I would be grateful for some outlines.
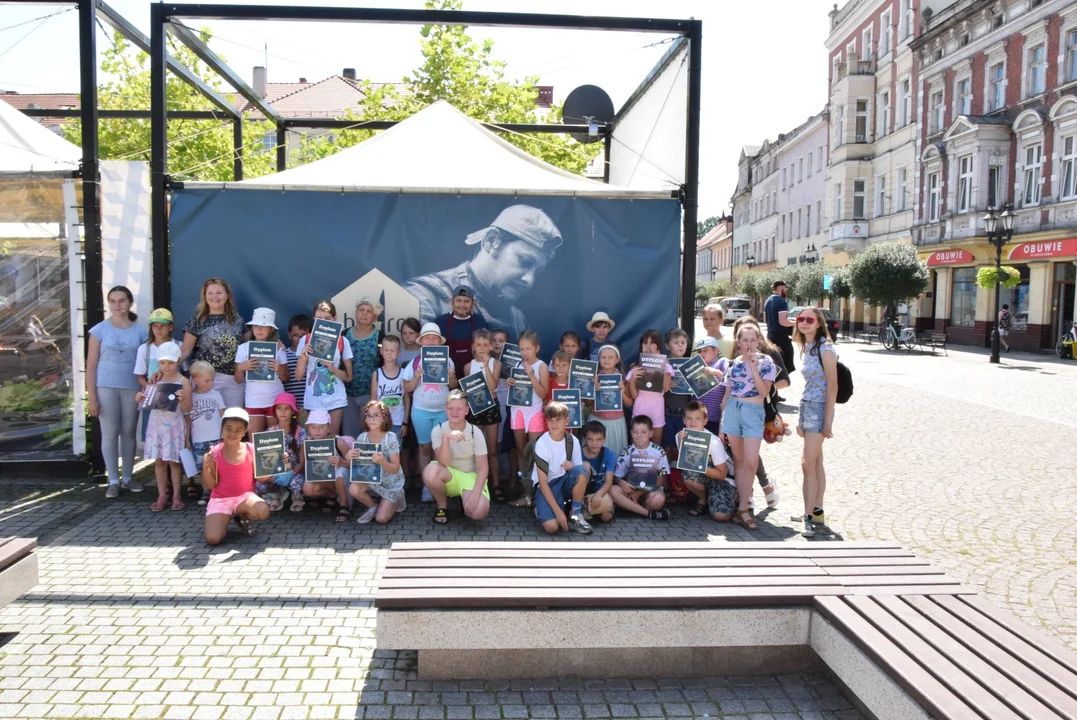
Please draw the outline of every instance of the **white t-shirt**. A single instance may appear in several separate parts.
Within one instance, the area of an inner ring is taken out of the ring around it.
[[[198,443],[216,441],[221,439],[222,413],[227,407],[222,395],[216,390],[211,390],[205,393],[192,392],[192,407],[190,412],[191,424],[191,443]]]
[[[723,446],[716,436],[711,434],[709,449],[709,456],[710,466],[715,467],[721,467],[727,463],[730,459]],[[735,481],[730,472],[724,480],[729,484],[735,486]]]
[[[142,343],[138,347],[134,369],[134,375],[151,376],[157,372],[158,368],[158,345],[151,343]]]
[[[278,394],[284,392],[284,386],[278,374],[273,382],[244,382],[245,397],[244,402],[246,407],[253,409],[271,407]],[[249,342],[244,342],[237,349],[234,361],[238,364],[249,360]],[[282,366],[287,366],[288,361],[287,354],[283,346],[278,342],[275,359]]]
[[[403,370],[398,368],[395,378],[391,378],[386,375],[383,368],[379,368],[375,371],[377,376],[377,392],[376,399],[381,400],[389,410],[392,424],[396,427],[402,425],[405,419],[404,412],[404,403]]]
[[[345,388],[342,380],[331,372],[324,364],[309,356],[307,360],[303,406],[305,410],[330,410],[345,407],[347,403]],[[350,344],[345,340],[343,343],[338,343],[334,353],[333,365],[339,367],[342,360],[351,360],[353,356]],[[303,336],[297,347],[297,355],[301,355],[307,343],[307,337]],[[340,350],[343,345],[343,354]]]
[[[531,407],[534,409],[539,409],[543,408],[544,398],[538,394],[533,385],[532,398],[532,402]],[[535,379],[541,379],[541,369],[547,365],[542,360],[538,360],[530,366]],[[516,367],[523,368],[525,364],[521,360]]]
[[[450,446],[452,453],[451,465],[456,469],[465,472],[472,473],[476,472],[476,456],[488,454],[487,444],[483,432],[479,431],[469,422],[463,430],[464,440],[459,442],[450,440]],[[452,432],[448,420],[434,427],[431,434],[432,445],[435,451],[440,447],[444,433]]]
[[[573,466],[582,465],[582,459],[579,440],[572,438],[572,458],[567,458],[565,450],[566,441],[564,437],[559,441],[552,440],[548,431],[536,441],[534,451],[536,458],[541,458],[547,462],[549,467],[548,480],[553,480],[562,477],[566,472],[562,466],[566,459],[570,460]],[[532,480],[537,483],[539,479],[537,464],[532,472]]]
[[[413,392],[413,407],[419,409],[431,412],[445,411],[446,402],[450,389],[447,385],[429,384],[420,383]],[[421,380],[421,359],[417,357],[402,370],[401,377],[405,382],[411,382],[415,377],[418,372]]]

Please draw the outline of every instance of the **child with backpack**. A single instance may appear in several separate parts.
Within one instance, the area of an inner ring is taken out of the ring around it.
[[[335,435],[339,432],[344,411],[347,404],[346,385],[352,378],[352,352],[350,344],[346,342],[342,335],[338,340],[333,360],[330,364],[322,360],[311,360],[310,355],[311,334],[307,333],[298,343],[296,371],[297,375],[305,375],[306,383],[303,398],[303,408],[308,411],[321,410],[327,412],[330,418],[329,434]],[[332,302],[324,300],[317,303],[313,309],[313,318],[336,321],[336,309]]]
[[[422,474],[424,484],[438,507],[432,520],[435,524],[444,525],[448,523],[447,501],[449,497],[461,497],[465,515],[473,520],[483,520],[489,512],[490,491],[487,486],[488,470],[488,452],[484,433],[466,420],[469,408],[465,392],[458,389],[450,392],[445,407],[446,420],[434,426],[431,431],[431,440],[435,458],[427,465]]]
[[[544,530],[551,535],[571,529],[581,534],[590,534],[594,531],[583,515],[583,506],[588,486],[589,472],[583,465],[579,444],[567,430],[569,411],[567,406],[557,401],[546,404],[543,414],[548,430],[539,437],[530,448],[533,457],[532,480],[535,484],[534,511]],[[571,510],[567,517],[564,508],[570,502]]]

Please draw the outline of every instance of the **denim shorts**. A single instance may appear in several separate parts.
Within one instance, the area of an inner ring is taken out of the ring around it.
[[[577,465],[559,477],[547,482],[555,499],[561,508],[572,499],[572,492],[579,475],[587,473],[582,466]],[[555,519],[554,509],[548,503],[539,486],[534,489],[534,512],[540,523]]]
[[[799,413],[798,426],[806,433],[822,433],[825,421],[826,411],[826,403],[801,400],[799,408]]]
[[[735,398],[730,398],[722,415],[721,430],[730,436],[745,438],[762,438],[765,419],[764,405],[751,403]]]

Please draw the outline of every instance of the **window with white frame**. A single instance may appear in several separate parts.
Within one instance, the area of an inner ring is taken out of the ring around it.
[[[807,167],[807,177],[810,178],[812,174],[813,170],[813,163],[812,161],[813,153],[809,151],[807,158],[806,169]]]
[[[879,52],[880,58],[890,53],[891,34],[892,30],[891,23],[891,12],[888,10],[881,15],[880,23],[879,46]]]
[[[972,101],[971,78],[966,77],[958,81],[956,86],[957,106],[957,114],[967,116],[972,114]]]
[[[834,216],[834,220],[837,221],[841,219],[843,215],[842,210],[843,204],[842,189],[842,182],[835,183],[835,197]]]
[[[817,149],[817,163],[816,172],[822,172],[823,168],[824,160],[824,145],[819,145]]]
[[[856,44],[855,39],[847,44],[846,51],[846,59],[848,63],[852,63],[857,56]]]
[[[1077,136],[1070,135],[1062,138],[1061,143],[1062,151],[1060,167],[1060,199],[1070,199],[1077,198]]]
[[[796,238],[799,239],[803,234],[803,230],[802,226],[803,218],[802,208],[798,208],[796,212]]]
[[[798,177],[797,182],[799,183],[803,181],[804,177],[804,158],[800,157],[798,160]]]
[[[855,179],[853,185],[853,220],[862,220],[866,219],[866,181],[862,179]]]
[[[901,40],[903,41],[911,36],[913,32],[914,14],[914,10],[912,4],[912,0],[902,0],[901,5]]]
[[[780,218],[779,231],[779,241],[784,242],[788,239],[786,229],[785,219],[784,215]]]
[[[896,208],[898,212],[907,210],[908,177],[908,169],[904,167],[898,169],[897,182],[897,199]]]
[[[890,132],[890,123],[891,105],[889,92],[882,92],[878,103],[879,109],[879,118],[877,125],[880,131],[880,136],[887,136]]]
[[[874,216],[878,218],[885,214],[886,196],[886,176],[881,174],[875,177],[875,199]]]
[[[1077,81],[1077,29],[1072,29],[1065,32],[1064,43],[1065,41],[1064,72],[1065,82]]]
[[[987,200],[986,205],[986,209],[1001,209],[1002,175],[1002,167],[998,165],[993,165],[988,168]]]
[[[823,219],[822,212],[822,200],[816,200],[816,212],[818,228],[821,232]]]
[[[811,235],[811,207],[810,203],[805,206],[805,217],[806,235]]]
[[[1025,161],[1023,171],[1022,206],[1034,206],[1039,204],[1040,200],[1042,172],[1043,168],[1042,146],[1038,143],[1025,148]]]
[[[928,221],[933,222],[939,220],[941,195],[940,194],[940,172],[933,172],[928,175],[928,181],[927,185],[928,193]]]
[[[843,145],[845,141],[845,106],[841,104],[838,108],[836,123],[836,140],[835,145],[839,147]]]
[[[958,165],[957,213],[969,212],[972,206],[973,157],[969,155],[958,158]]]
[[[836,84],[840,79],[840,70],[841,56],[840,53],[832,57],[832,84]]]
[[[863,99],[857,99],[856,104],[855,133],[855,142],[860,143],[868,142],[868,101]]]
[[[862,32],[862,59],[869,59],[873,51],[873,28],[869,26]]]
[[[911,78],[906,78],[901,81],[901,96],[900,119],[900,127],[904,127],[910,124],[912,113]]]
[[[931,132],[936,133],[940,132],[944,129],[945,117],[944,92],[941,90],[934,92],[931,96]]]
[[[1027,97],[1038,95],[1046,91],[1046,71],[1047,67],[1046,54],[1046,44],[1041,44],[1027,50]]]
[[[787,179],[787,172],[786,168],[782,168],[782,172],[781,189],[785,190]]]
[[[988,112],[1000,109],[1005,106],[1005,67],[1004,63],[998,63],[991,66],[989,70],[989,75]]]

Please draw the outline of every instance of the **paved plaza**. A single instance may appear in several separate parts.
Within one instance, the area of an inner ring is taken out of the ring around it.
[[[232,535],[221,548],[204,545],[200,507],[151,515],[152,492],[105,502],[104,487],[71,481],[21,480],[0,474],[0,536],[26,535],[40,538],[41,584],[0,613],[0,686],[0,717],[291,718],[522,718],[697,717],[781,720],[861,717],[823,675],[750,678],[620,680],[549,680],[486,682],[424,682],[416,679],[414,654],[375,651],[373,596],[391,542],[418,540],[542,540],[532,516],[499,505],[483,524],[454,517],[446,528],[433,525],[429,506],[412,505],[389,526],[334,525],[327,514],[275,515],[252,540]],[[935,357],[842,343],[838,349],[853,371],[857,390],[850,404],[838,408],[834,440],[827,443],[828,517],[833,532],[813,541],[894,540],[920,553],[1029,623],[1077,649],[1077,494],[1073,489],[1077,474],[1077,364],[1031,355],[1006,356],[1001,367],[988,365],[986,354],[959,350]],[[590,537],[560,537],[549,542],[627,541],[803,542],[789,516],[799,513],[799,440],[795,436],[765,449],[765,462],[782,489],[782,504],[764,517],[759,533],[690,516],[679,506],[668,524],[620,517]],[[794,419],[801,378],[794,376],[787,415]]]

